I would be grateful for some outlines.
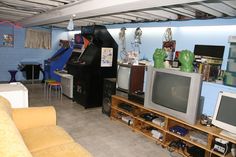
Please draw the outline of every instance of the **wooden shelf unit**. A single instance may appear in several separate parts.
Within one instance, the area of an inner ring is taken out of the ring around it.
[[[161,144],[164,148],[168,147],[169,143],[173,140],[181,140],[188,144],[186,145],[196,146],[205,150],[205,156],[216,156],[223,157],[225,156],[213,150],[214,143],[214,139],[216,138],[220,138],[228,141],[232,143],[236,144],[236,140],[220,135],[221,129],[214,127],[209,127],[201,125],[199,122],[195,125],[191,125],[185,122],[163,113],[159,112],[158,111],[146,108],[142,105],[129,100],[126,98],[121,96],[113,95],[112,98],[111,115],[111,119],[116,120],[117,120],[128,126],[135,132],[141,133],[143,135],[153,140],[158,144]],[[202,144],[191,140],[189,135],[188,134],[185,136],[181,136],[177,134],[170,131],[169,132],[169,128],[175,125],[176,125],[182,126],[186,128],[190,131],[197,131],[202,133],[207,134],[207,145]],[[153,123],[149,121],[147,121],[140,117],[140,115],[144,113],[150,113],[164,118],[164,123],[166,124],[162,127]],[[144,128],[151,127],[156,129],[163,134],[163,138],[161,140],[156,138],[152,136],[151,132]],[[123,121],[121,119],[122,114],[131,117],[133,120],[133,124],[129,125]],[[134,108],[130,112],[120,108],[119,107],[118,105],[122,103],[125,103],[130,105]],[[227,153],[226,157],[232,157],[231,153]]]

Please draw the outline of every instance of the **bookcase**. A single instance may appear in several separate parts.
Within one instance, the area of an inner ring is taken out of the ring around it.
[[[235,40],[233,41],[228,41],[230,42],[229,57],[228,55],[227,67],[224,78],[224,84],[227,85],[236,87],[236,44]]]
[[[217,156],[222,157],[226,156],[228,157],[232,157],[231,153],[224,155],[213,150],[215,138],[220,138],[228,141],[235,144],[236,140],[220,135],[221,129],[214,127],[209,127],[201,125],[199,122],[195,125],[191,125],[173,117],[169,115],[150,109],[146,108],[142,105],[129,100],[123,96],[113,95],[112,98],[111,115],[111,119],[118,121],[124,124],[128,127],[133,131],[141,134],[159,144],[164,148],[170,149],[169,145],[173,141],[178,140],[182,140],[186,145],[191,146],[195,146],[204,150],[205,150],[205,157],[213,156]],[[142,116],[145,112],[156,116],[163,119],[163,125],[159,125],[150,121],[145,120]],[[181,126],[188,129],[189,131],[188,135],[182,136],[173,132],[169,131],[171,127],[176,125]],[[190,138],[190,132],[198,132],[202,134],[206,135],[206,143],[199,142]],[[158,138],[154,137],[150,128],[157,130],[163,135],[162,138]],[[174,149],[173,151],[177,152],[185,156],[190,156],[185,149]],[[128,104],[130,108],[127,109],[121,108],[121,104]]]

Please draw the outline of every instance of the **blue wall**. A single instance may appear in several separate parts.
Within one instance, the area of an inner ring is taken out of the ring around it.
[[[21,61],[35,61],[39,62],[43,64],[43,61],[53,55],[59,47],[59,40],[62,39],[67,39],[67,32],[65,32],[65,30],[54,29],[50,30],[52,31],[52,49],[49,50],[45,49],[39,49],[25,48],[24,45],[25,37],[25,33],[26,29],[24,28],[14,28],[14,47],[0,47],[0,81],[9,81],[10,79],[10,75],[7,70],[16,70]],[[9,33],[13,32],[12,31],[10,26],[3,25],[0,25],[0,30],[1,34],[4,34],[5,32]],[[19,80],[25,80],[20,70],[16,75],[16,79]],[[40,77],[41,79],[42,77],[42,73]]]
[[[162,47],[163,36],[166,28],[171,27],[173,34],[173,40],[176,40],[176,50],[181,50],[186,49],[193,50],[195,44],[206,44],[223,45],[225,46],[224,61],[222,68],[225,69],[229,50],[228,35],[236,35],[236,18],[233,19],[224,19],[202,20],[181,21],[167,22],[138,23],[134,24],[110,25],[107,26],[108,30],[120,46],[119,36],[118,36],[121,27],[126,27],[126,46],[128,51],[133,50],[132,44],[130,44],[134,42],[134,33],[136,28],[140,27],[142,31],[142,43],[140,47],[140,58],[145,57],[152,61],[152,56],[155,49]],[[24,48],[25,30],[24,28],[20,29],[14,29],[14,36],[15,40],[13,48],[9,47],[0,47],[0,81],[7,81],[11,78],[8,72],[9,69],[17,69],[19,63],[23,60],[30,60],[39,61],[41,64],[46,59],[53,55],[59,47],[58,44],[60,39],[69,39],[73,37],[74,32],[69,32],[69,33],[64,30],[56,29],[52,29],[52,50],[38,49],[34,49]],[[209,115],[212,115],[214,111],[217,96],[219,91],[232,91],[236,92],[236,88],[226,86],[212,83],[204,82],[202,90],[202,94],[205,98],[203,112]],[[16,78],[19,80],[25,80],[21,72],[18,72]],[[0,25],[0,32],[5,31],[6,27]]]
[[[152,62],[152,56],[155,49],[162,47],[163,36],[167,28],[171,27],[173,35],[173,40],[176,40],[176,50],[179,51],[186,49],[193,51],[195,44],[221,45],[225,45],[224,60],[222,67],[223,71],[226,67],[229,50],[228,36],[232,35],[236,36],[236,18],[231,19],[223,19],[201,20],[182,21],[164,22],[140,23],[135,24],[115,25],[110,25],[106,27],[120,46],[119,36],[120,28],[122,27],[126,27],[126,50],[129,51],[133,50],[132,44],[130,44],[134,42],[134,33],[136,28],[139,27],[141,28],[142,32],[140,51],[140,58],[146,57]],[[208,115],[212,115],[214,112],[216,101],[219,91],[227,91],[236,92],[236,88],[231,87],[208,82],[204,82],[202,88],[202,95],[205,98],[203,112]]]

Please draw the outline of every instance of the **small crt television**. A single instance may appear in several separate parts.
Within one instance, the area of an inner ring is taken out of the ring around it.
[[[186,122],[190,124],[195,124],[198,116],[201,112],[202,107],[200,105],[200,96],[202,84],[202,79],[201,74],[197,73],[189,73],[171,69],[159,69],[149,66],[148,68],[146,84],[145,95],[144,106],[158,111],[169,115]]]
[[[118,64],[117,81],[117,89],[124,92],[128,93],[132,93],[136,91],[143,91],[144,78],[145,70],[145,66],[141,65],[137,65],[123,64]]]
[[[117,86],[118,90],[120,90],[128,93],[130,85],[130,80],[131,70],[131,66],[127,64],[128,65],[123,64],[119,64],[118,66],[117,79]]]
[[[219,92],[219,93],[215,110],[212,121],[212,124],[222,129],[223,129],[221,133],[219,133],[223,135],[231,138],[236,139],[236,99],[236,93],[224,92]]]

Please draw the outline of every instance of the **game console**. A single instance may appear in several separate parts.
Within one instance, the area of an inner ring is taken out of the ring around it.
[[[157,130],[156,129],[152,129],[154,130],[151,130],[152,137],[156,138],[157,139],[162,139],[163,138],[163,134]]]
[[[213,150],[220,153],[225,154],[228,152],[229,152],[230,148],[229,141],[219,138],[215,138],[215,142],[214,145]]]
[[[156,117],[158,118],[154,118],[152,121],[152,123],[153,123],[159,126],[164,127],[165,123],[164,122],[164,118],[160,117]]]
[[[191,141],[193,141],[201,144],[206,146],[208,141],[208,137],[206,133],[204,133],[197,131],[192,131],[188,134],[191,134],[189,136]]]
[[[141,114],[140,117],[147,121],[151,121],[156,118],[158,117],[150,113],[143,113],[145,114]]]
[[[121,119],[129,125],[132,125],[133,123],[133,118],[129,116],[122,116]]]
[[[118,107],[122,109],[127,111],[128,112],[133,112],[134,109],[133,108],[130,104],[123,103],[119,103],[121,104],[118,104]]]
[[[185,128],[177,125],[174,126],[169,129],[169,131],[176,133],[181,136],[185,136],[188,132],[188,129]]]

